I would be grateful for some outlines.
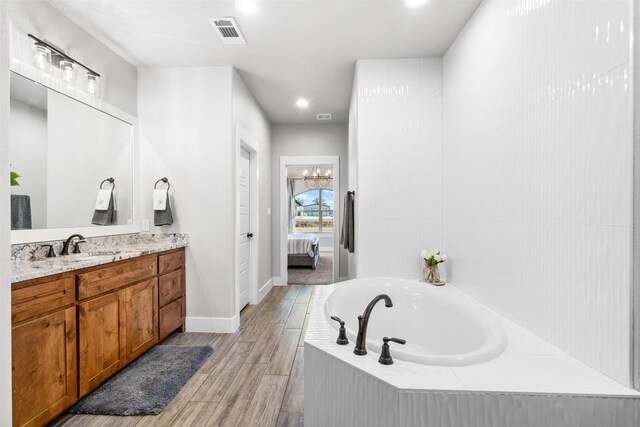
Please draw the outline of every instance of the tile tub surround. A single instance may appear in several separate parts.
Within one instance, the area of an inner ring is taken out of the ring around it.
[[[188,246],[189,240],[187,234],[128,234],[111,236],[87,238],[85,243],[80,247],[83,253],[51,258],[46,258],[47,249],[40,246],[47,244],[52,244],[57,256],[60,252],[64,241],[28,243],[28,244],[12,245],[12,263],[11,282],[15,283],[23,281],[95,266]],[[90,255],[90,252],[102,252],[113,251],[121,251],[117,254],[101,255]]]
[[[507,333],[509,342],[503,354],[489,362],[468,366],[429,366],[396,360],[392,366],[380,365],[377,360],[379,355],[372,352],[365,356],[353,355],[353,342],[346,347],[335,344],[337,332],[327,321],[323,311],[326,299],[339,284],[317,288],[305,342],[305,425],[313,426],[328,425],[400,425],[404,426],[419,425],[509,425],[509,419],[524,420],[510,425],[529,426],[546,425],[546,421],[572,420],[597,410],[598,414],[583,426],[635,425],[640,419],[640,392],[627,388],[570,356],[521,327],[492,311]],[[473,299],[451,284],[439,289],[458,298]],[[351,418],[353,410],[359,413],[363,411],[374,414],[364,422]],[[428,403],[431,412],[426,415],[421,413]],[[361,387],[365,387],[372,396],[363,396]],[[369,409],[362,407],[368,401],[376,403]],[[499,411],[489,409],[493,404],[502,405]],[[324,417],[340,416],[342,420]]]

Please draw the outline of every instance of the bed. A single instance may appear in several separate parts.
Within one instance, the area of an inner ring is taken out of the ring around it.
[[[317,266],[320,254],[319,239],[317,235],[311,234],[288,234],[288,267],[310,267],[315,270]]]

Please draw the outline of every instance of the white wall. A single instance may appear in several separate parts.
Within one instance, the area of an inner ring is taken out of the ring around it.
[[[340,156],[340,193],[334,193],[334,198],[338,197],[342,198],[348,189],[347,185],[348,167],[348,126],[344,124],[310,124],[282,125],[272,126],[272,165],[280,165],[280,157],[287,156]],[[272,242],[273,276],[281,276],[280,268],[281,252],[287,249],[280,249],[280,208],[279,203],[280,191],[278,187],[279,179],[279,167],[273,167],[272,172],[272,205],[273,209],[272,228],[272,235],[276,236]],[[348,263],[346,250],[341,248],[339,254],[340,266],[339,277],[348,277]]]
[[[13,0],[5,1],[9,16],[14,25],[23,32],[33,34],[65,50],[67,54],[101,74],[101,98],[110,104],[130,114],[135,116],[137,112],[137,69],[122,58],[74,22],[43,0],[31,0],[27,1]]]
[[[421,248],[440,247],[442,240],[442,171],[441,167],[442,141],[442,62],[437,59],[378,60],[358,60],[356,77],[357,99],[356,122],[351,137],[355,138],[352,149],[357,149],[357,174],[350,178],[357,180],[357,206],[355,222],[357,227],[355,256],[358,278],[379,276],[417,279],[420,275],[423,267],[419,256]]]
[[[235,309],[234,228],[235,196],[234,179],[236,154],[232,134],[232,67],[195,67],[191,68],[145,68],[139,70],[138,88],[140,133],[140,184],[145,190],[139,207],[143,218],[153,219],[151,199],[154,182],[165,175],[171,182],[171,202],[175,223],[170,226],[151,228],[156,232],[182,232],[190,234],[190,245],[187,251],[187,328],[191,330],[233,330],[237,325]]]
[[[272,202],[271,167],[271,125],[268,119],[247,88],[237,71],[233,70],[233,117],[234,123],[233,130],[234,134],[233,141],[236,141],[235,133],[239,127],[250,134],[258,144],[258,180],[259,216],[258,229],[253,232],[258,238],[259,243],[258,253],[259,257],[258,268],[258,286],[261,287],[272,279],[272,248],[271,241],[272,237],[271,222],[271,216],[267,214]]]
[[[470,294],[574,356],[624,384],[629,384],[630,286],[632,187],[632,148],[630,52],[630,1],[542,1],[520,2],[484,0],[444,58],[444,247],[450,256],[450,280]]]
[[[10,274],[11,269],[10,258],[10,188],[7,180],[0,180],[0,231],[0,282],[0,349],[0,410],[0,425],[12,425],[11,348],[11,297]],[[9,55],[8,22],[5,3],[0,1],[0,94],[4,94],[0,98],[0,176],[6,177],[9,173],[9,97],[5,94],[9,94]]]
[[[19,179],[20,186],[11,188],[11,194],[30,196],[32,223],[34,229],[47,227],[47,111],[14,99],[10,99],[10,116],[11,124],[9,132],[10,150],[9,157],[13,170],[22,175]]]

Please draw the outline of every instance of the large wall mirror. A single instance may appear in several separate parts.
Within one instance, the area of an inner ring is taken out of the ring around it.
[[[12,72],[10,87],[10,114],[9,151],[11,171],[21,175],[17,179],[18,186],[11,186],[11,216],[12,230],[48,229],[128,225],[133,223],[133,125],[113,116]]]

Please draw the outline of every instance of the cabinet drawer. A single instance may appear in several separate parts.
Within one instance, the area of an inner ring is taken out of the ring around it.
[[[185,298],[183,297],[167,305],[159,310],[160,338],[162,340],[172,332],[184,324],[185,314]]]
[[[185,295],[184,276],[184,269],[179,269],[167,274],[160,276],[159,281],[159,306],[162,307],[175,300]]]
[[[115,265],[94,270],[84,273],[78,275],[78,299],[80,300],[88,298],[155,276],[157,271],[157,257],[145,257],[145,258],[119,263]]]
[[[185,252],[183,248],[181,250],[167,254],[159,256],[159,274],[163,274],[182,267],[184,266]]]
[[[35,282],[33,285],[12,291],[12,323],[15,324],[70,305],[74,303],[75,299],[75,276],[70,276],[49,281],[44,280]]]

